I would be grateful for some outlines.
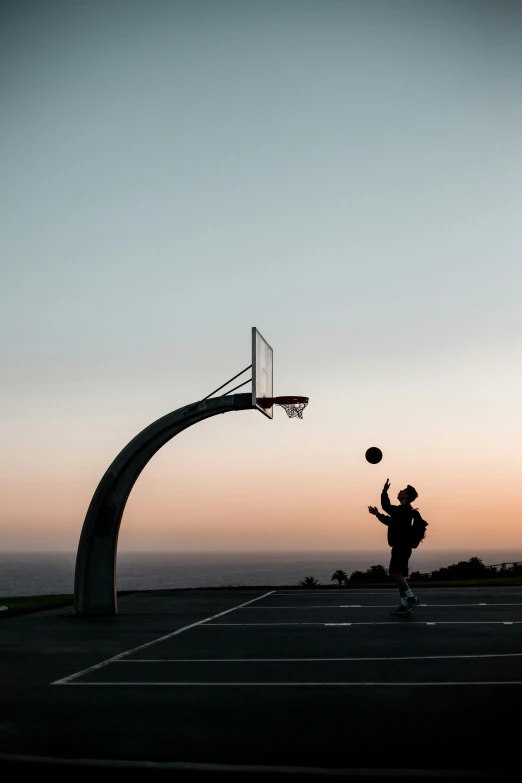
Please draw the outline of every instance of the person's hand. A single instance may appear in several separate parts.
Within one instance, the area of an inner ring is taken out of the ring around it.
[[[377,507],[372,506],[368,506],[369,513],[373,515],[377,515],[378,514],[378,510]]]
[[[389,479],[387,479],[383,488],[383,492],[387,492],[390,486],[390,482]]]

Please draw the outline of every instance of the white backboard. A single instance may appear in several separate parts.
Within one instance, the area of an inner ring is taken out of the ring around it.
[[[260,333],[255,326],[252,329],[252,406],[255,407],[268,417],[273,419],[273,405],[267,406],[263,404],[263,400],[272,400],[273,396],[273,350]]]

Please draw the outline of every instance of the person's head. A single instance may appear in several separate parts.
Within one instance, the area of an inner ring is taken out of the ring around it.
[[[398,494],[398,499],[401,504],[412,503],[418,496],[418,494],[414,487],[410,485],[406,485],[408,486],[404,489],[400,490]]]

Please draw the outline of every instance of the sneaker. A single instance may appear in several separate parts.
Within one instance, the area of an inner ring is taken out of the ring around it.
[[[397,609],[389,613],[392,615],[404,615],[408,613],[408,606],[401,603]]]
[[[414,597],[408,597],[407,601],[408,601],[406,609],[406,612],[409,613],[420,603],[420,599],[416,596],[412,596]]]

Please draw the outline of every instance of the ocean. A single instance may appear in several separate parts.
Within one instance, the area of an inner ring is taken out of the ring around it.
[[[146,553],[122,552],[118,554],[117,571],[117,589],[154,589],[187,588],[244,585],[294,585],[307,576],[315,576],[321,584],[330,584],[333,572],[339,568],[350,574],[355,570],[365,570],[376,563],[388,567],[389,550],[378,552],[282,552],[278,553],[260,552],[174,552]],[[72,593],[74,588],[75,553],[41,553],[3,552],[0,556],[0,597]],[[411,569],[426,572],[475,556],[480,557],[486,565],[512,561],[522,561],[522,550],[474,551],[433,551],[420,549],[415,551],[410,562]]]

